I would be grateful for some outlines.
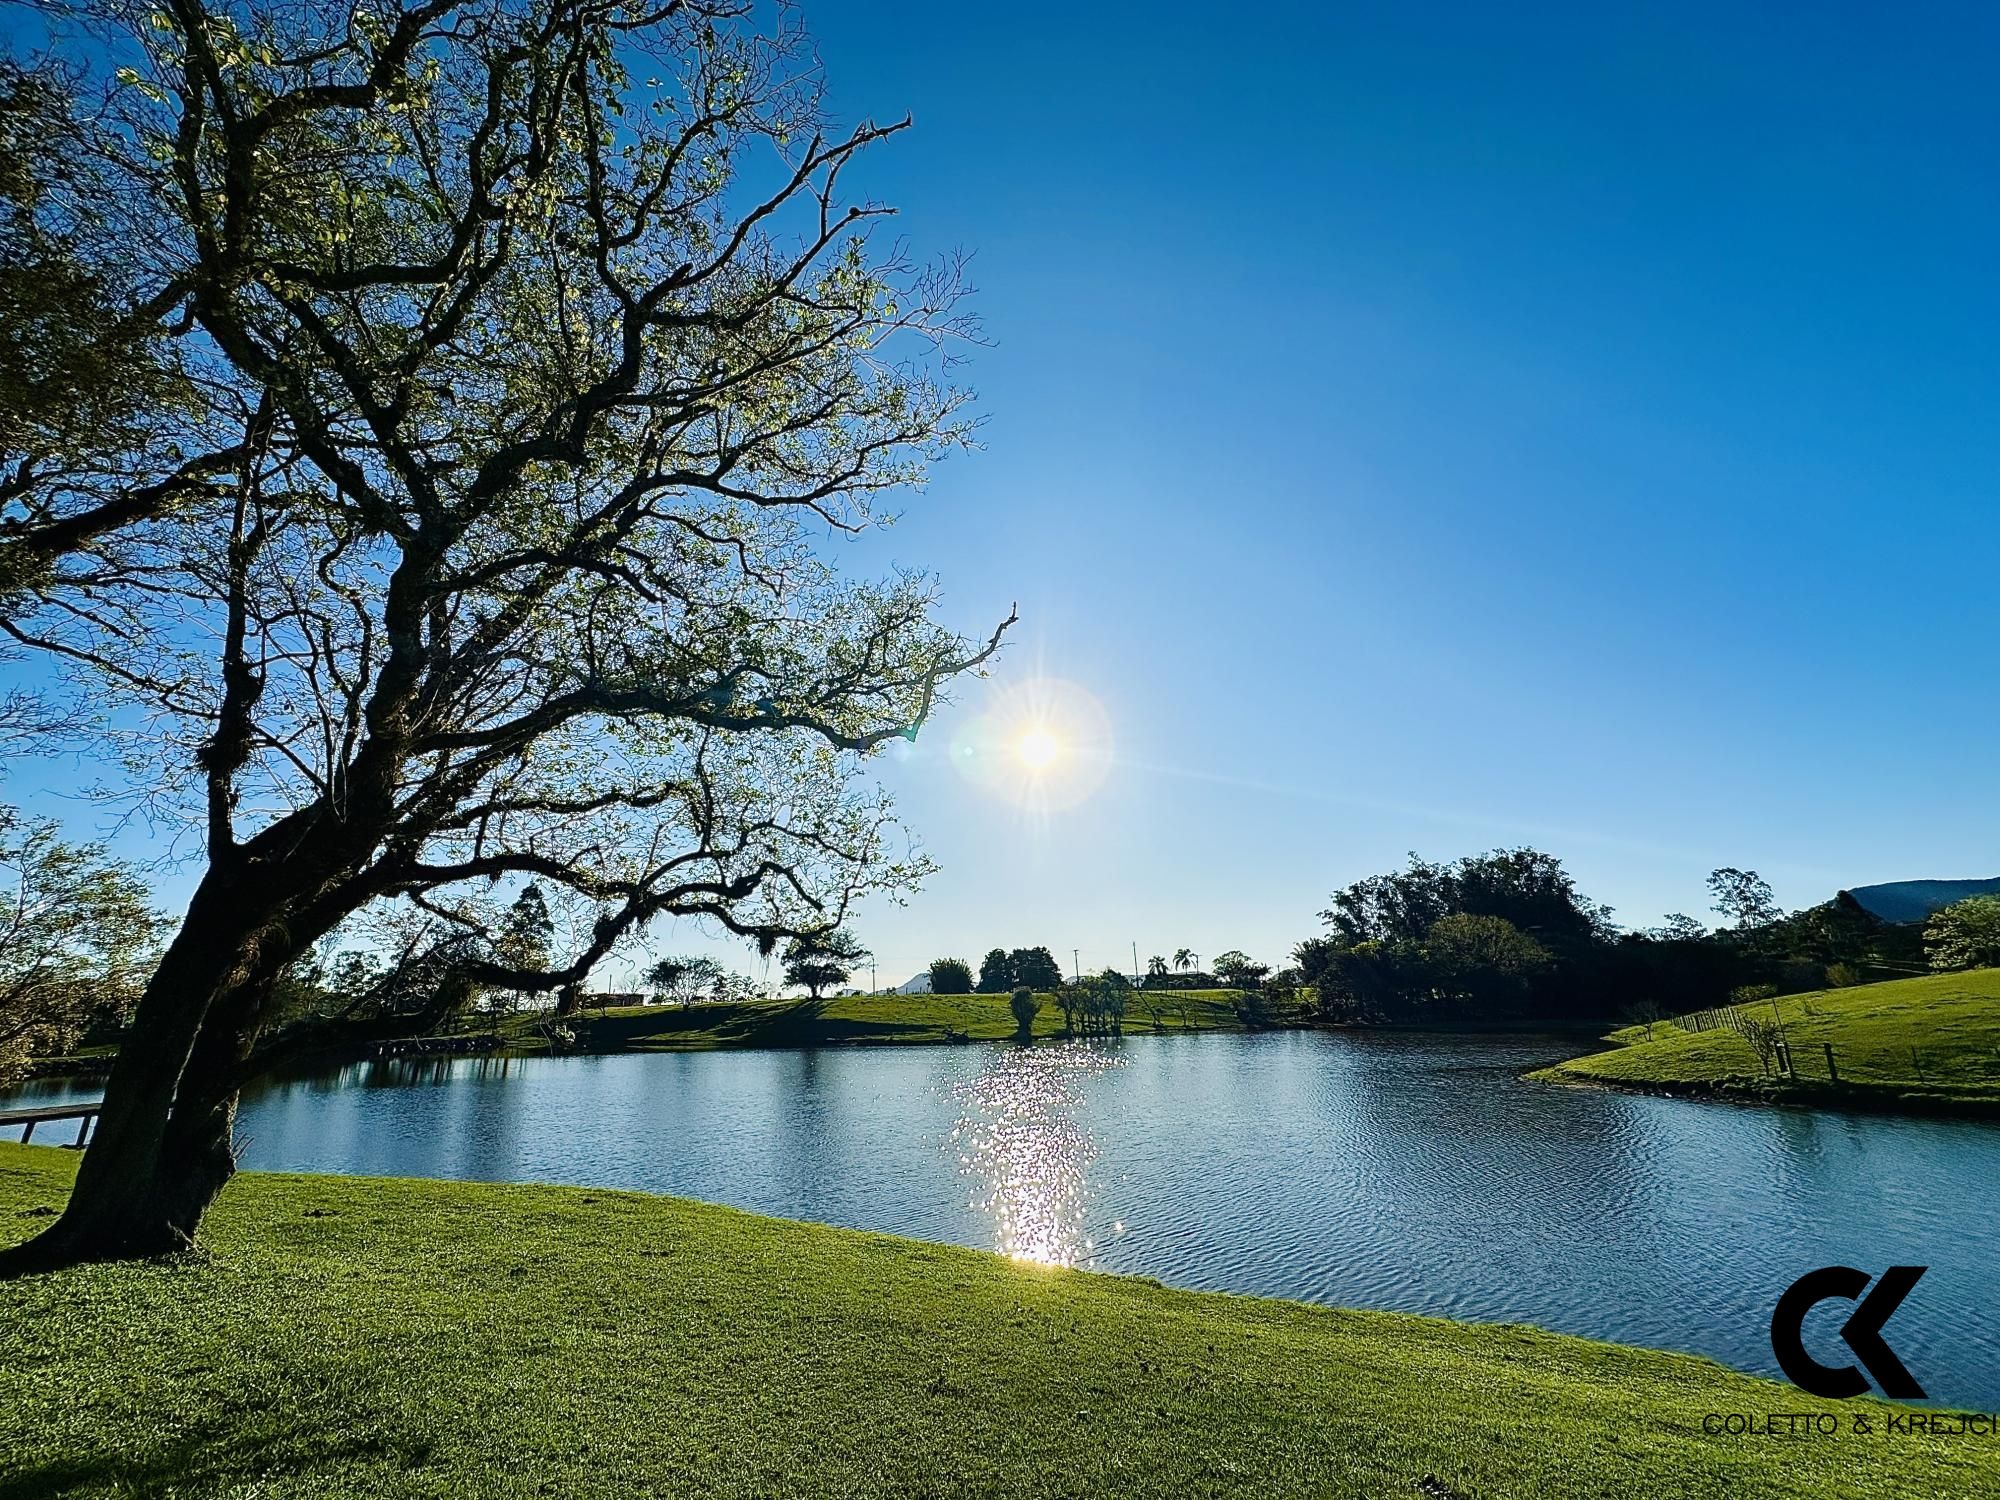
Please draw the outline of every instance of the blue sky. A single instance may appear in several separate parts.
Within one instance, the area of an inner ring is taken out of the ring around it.
[[[838,102],[852,113],[914,111],[918,128],[868,165],[920,246],[970,246],[992,347],[971,370],[989,418],[985,452],[947,466],[894,532],[851,550],[941,570],[954,616],[970,627],[1019,598],[1022,638],[993,681],[1052,671],[1097,695],[1115,729],[1120,763],[1088,803],[1039,827],[946,769],[939,736],[888,778],[944,871],[908,909],[870,914],[860,927],[899,978],[933,954],[1040,941],[1099,965],[1182,945],[1280,958],[1339,884],[1401,862],[1527,840],[1554,851],[1628,922],[1705,909],[1704,873],[1719,863],[1757,866],[1791,905],[1876,879],[1997,873],[1996,705],[1987,669],[2000,470],[2000,212],[1991,70],[2000,57],[2000,13],[1967,7],[1593,6],[924,7],[847,4],[812,9]]]
[[[954,622],[983,629],[1018,600],[1023,621],[1006,661],[882,772],[942,872],[906,908],[870,907],[856,926],[896,982],[934,956],[1041,942],[1090,968],[1183,946],[1281,960],[1337,886],[1402,862],[1528,841],[1556,853],[1630,924],[1705,907],[1703,875],[1718,863],[1758,867],[1790,906],[1879,879],[2000,875],[1999,711],[1987,671],[2000,474],[2000,114],[1992,100],[2000,11],[1972,6],[1580,5],[945,6],[817,1],[806,10],[846,115],[914,113],[917,127],[855,170],[859,187],[898,206],[917,250],[972,249],[979,310],[994,341],[968,369],[988,418],[984,452],[950,462],[889,533],[832,545],[860,572],[903,563],[940,572]],[[1042,674],[1070,679],[1103,706],[1117,752],[1095,794],[1059,815],[1031,819],[950,768],[949,739],[990,693]],[[693,931],[659,929],[659,950],[706,947]]]

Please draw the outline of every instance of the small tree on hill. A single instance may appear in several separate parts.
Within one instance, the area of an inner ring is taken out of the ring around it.
[[[1753,1018],[1741,1023],[1740,1032],[1756,1056],[1765,1075],[1769,1075],[1778,1056],[1785,1037],[1782,1028],[1776,1021],[1765,1021]]]
[[[932,961],[929,967],[931,993],[943,995],[956,995],[972,993],[973,981],[970,967],[965,961],[954,958],[943,958]]]
[[[681,1005],[687,1005],[704,996],[717,993],[728,977],[723,965],[705,956],[668,956],[657,961],[646,971],[645,980],[657,993]]]
[[[868,950],[843,928],[825,934],[796,937],[787,944],[784,954],[784,972],[787,983],[806,987],[814,1000],[821,999],[825,988],[844,982],[855,968],[869,957]]]
[[[1017,1027],[1017,1035],[1025,1040],[1031,1036],[1034,1021],[1042,1007],[1042,1000],[1032,991],[1024,987],[1013,990],[1009,1005]]]
[[[1649,996],[1636,1001],[1626,1008],[1625,1015],[1628,1021],[1642,1028],[1643,1038],[1648,1041],[1652,1039],[1654,1026],[1664,1019],[1664,1011],[1658,1000]]]
[[[1114,970],[1106,970],[1098,982],[1101,1010],[1106,1026],[1113,1032],[1121,1035],[1132,987],[1124,975]]]
[[[666,1000],[675,998],[682,971],[689,960],[681,957],[667,956],[657,960],[648,967],[642,977],[660,999]]]

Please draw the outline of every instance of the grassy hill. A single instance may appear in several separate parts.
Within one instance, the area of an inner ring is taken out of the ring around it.
[[[0,1492],[8,1496],[513,1497],[627,1500],[632,1496],[1311,1496],[1483,1500],[1601,1497],[1942,1497],[2000,1494],[2000,1451],[1988,1440],[1882,1436],[1880,1403],[1821,1403],[1698,1358],[1629,1349],[1535,1331],[1164,1289],[1146,1280],[1051,1270],[973,1251],[771,1219],[678,1200],[582,1189],[244,1174],[229,1186],[205,1230],[206,1253],[177,1262],[88,1268],[0,1284]],[[77,1158],[57,1149],[0,1144],[0,1241],[32,1231],[61,1199]],[[1703,1433],[1704,1414],[1799,1411],[1807,1405],[1873,1416],[1877,1436],[1795,1440]]]
[[[832,997],[818,1002],[800,999],[618,1008],[580,1013],[567,1021],[586,1050],[787,1047],[852,1043],[933,1043],[959,1039],[999,1041],[1017,1032],[1007,995],[885,994]],[[1243,994],[1234,990],[1134,992],[1123,1024],[1127,1034],[1246,1029]],[[524,1047],[544,1045],[537,1018],[517,1017],[507,1023],[513,1042]],[[1040,1038],[1060,1035],[1063,1014],[1046,994],[1033,1031]],[[1263,1020],[1273,1025],[1297,1021],[1296,1006],[1268,1006]]]
[[[1917,1109],[2000,1110],[2000,968],[1921,977],[1786,997],[1738,1008],[1743,1015],[1783,1025],[1798,1076],[1767,1075],[1750,1043],[1726,1025],[1693,1032],[1671,1022],[1625,1028],[1606,1037],[1616,1048],[1567,1062],[1535,1075],[1553,1081],[1598,1083],[1667,1092],[1710,1093],[1797,1102]],[[1824,1047],[1831,1044],[1838,1083],[1829,1077]]]

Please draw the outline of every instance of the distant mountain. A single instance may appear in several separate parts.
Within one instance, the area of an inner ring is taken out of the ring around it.
[[[928,970],[916,975],[899,987],[895,992],[901,994],[927,994],[931,992],[931,980]]]
[[[1939,909],[1974,896],[2000,893],[2000,878],[1982,880],[1916,880],[1886,883],[1860,887],[1841,893],[1881,920],[1893,923],[1909,923],[1922,921]]]

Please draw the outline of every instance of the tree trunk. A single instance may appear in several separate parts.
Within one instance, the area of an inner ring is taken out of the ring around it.
[[[274,955],[259,954],[257,940],[269,913],[247,908],[235,888],[211,874],[197,891],[186,918],[147,987],[107,1082],[104,1108],[64,1212],[46,1231],[24,1244],[0,1253],[0,1278],[89,1261],[140,1258],[187,1250],[202,1216],[235,1168],[231,1139],[245,1037],[253,1039]]]

